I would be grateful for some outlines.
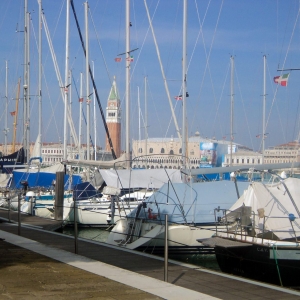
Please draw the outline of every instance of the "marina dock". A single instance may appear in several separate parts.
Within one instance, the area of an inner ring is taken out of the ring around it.
[[[10,249],[10,256],[19,251],[28,251],[23,255],[19,256],[16,262],[23,266],[24,273],[25,260],[30,261],[28,267],[28,275],[31,281],[43,282],[45,272],[42,268],[41,261],[49,267],[54,261],[62,263],[57,265],[58,271],[50,271],[52,277],[57,280],[52,281],[53,291],[42,289],[36,292],[36,298],[41,297],[44,292],[43,298],[68,299],[81,299],[89,297],[100,299],[217,299],[299,299],[300,292],[294,290],[266,284],[213,271],[197,266],[178,262],[170,260],[168,268],[168,283],[164,281],[164,263],[163,258],[135,251],[126,250],[113,246],[80,238],[78,242],[78,254],[74,254],[74,238],[50,230],[60,225],[57,221],[47,220],[22,214],[22,225],[19,237],[17,223],[15,218],[17,213],[11,214],[12,223],[8,223],[7,210],[0,210],[0,238],[4,239],[0,244],[3,258],[6,253],[3,249]],[[2,257],[1,262],[1,288],[5,287],[7,278],[3,269],[9,265]],[[12,287],[13,283],[20,289],[16,274],[16,280],[8,282]],[[61,274],[65,274],[64,278],[59,280]],[[69,290],[69,294],[62,290]],[[46,281],[43,286],[48,286]]]

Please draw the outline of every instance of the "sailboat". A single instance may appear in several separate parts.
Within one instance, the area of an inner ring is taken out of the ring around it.
[[[181,173],[182,181],[179,183],[175,183],[170,180],[166,183],[150,197],[136,208],[131,214],[124,219],[119,220],[116,225],[110,232],[107,242],[111,244],[116,245],[130,249],[137,249],[153,253],[157,252],[161,252],[164,246],[165,222],[165,216],[168,215],[168,243],[170,253],[193,253],[208,252],[207,247],[200,246],[196,240],[199,239],[204,239],[214,234],[214,227],[215,217],[213,213],[214,209],[222,203],[229,207],[233,203],[232,199],[237,199],[235,183],[231,181],[206,182],[202,183],[193,182],[191,177],[187,174]],[[187,81],[186,52],[187,0],[183,0],[183,50],[182,73],[182,96],[183,110],[182,143],[182,153],[183,169],[187,167],[186,126],[186,87]],[[239,182],[239,187],[242,191],[247,187],[248,183]]]
[[[227,229],[220,232],[217,225],[215,237],[200,242],[215,249],[216,258],[221,269],[224,272],[278,285],[289,287],[294,286],[299,286],[300,281],[297,275],[300,265],[299,249],[300,225],[298,219],[300,216],[299,206],[300,180],[297,178],[284,178],[280,176],[273,176],[271,181],[267,183],[261,182],[253,182],[233,206],[228,210],[224,210],[225,215],[221,220],[220,224],[225,225]]]

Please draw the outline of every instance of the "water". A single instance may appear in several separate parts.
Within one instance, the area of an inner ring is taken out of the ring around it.
[[[214,254],[208,254],[204,255],[198,254],[192,255],[184,255],[168,257],[171,259],[203,267],[210,269],[219,271],[220,270]],[[101,228],[78,228],[78,237],[86,239],[105,243],[109,234],[109,230]],[[74,227],[65,227],[62,233],[68,235],[74,236]]]
[[[109,231],[105,229],[99,228],[78,228],[78,237],[90,240],[101,242],[106,242],[109,234]],[[72,227],[65,227],[62,233],[68,235],[74,236],[74,228]]]

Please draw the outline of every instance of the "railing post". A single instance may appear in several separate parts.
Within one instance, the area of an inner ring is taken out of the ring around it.
[[[18,234],[20,237],[21,233],[21,195],[19,192],[18,197]]]
[[[168,216],[166,213],[165,218],[165,239],[164,256],[164,281],[168,282]]]

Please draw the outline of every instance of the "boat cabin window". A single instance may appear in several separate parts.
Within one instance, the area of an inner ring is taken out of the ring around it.
[[[137,198],[133,197],[128,197],[130,198],[124,198],[123,200],[127,202],[132,202],[137,201]]]

